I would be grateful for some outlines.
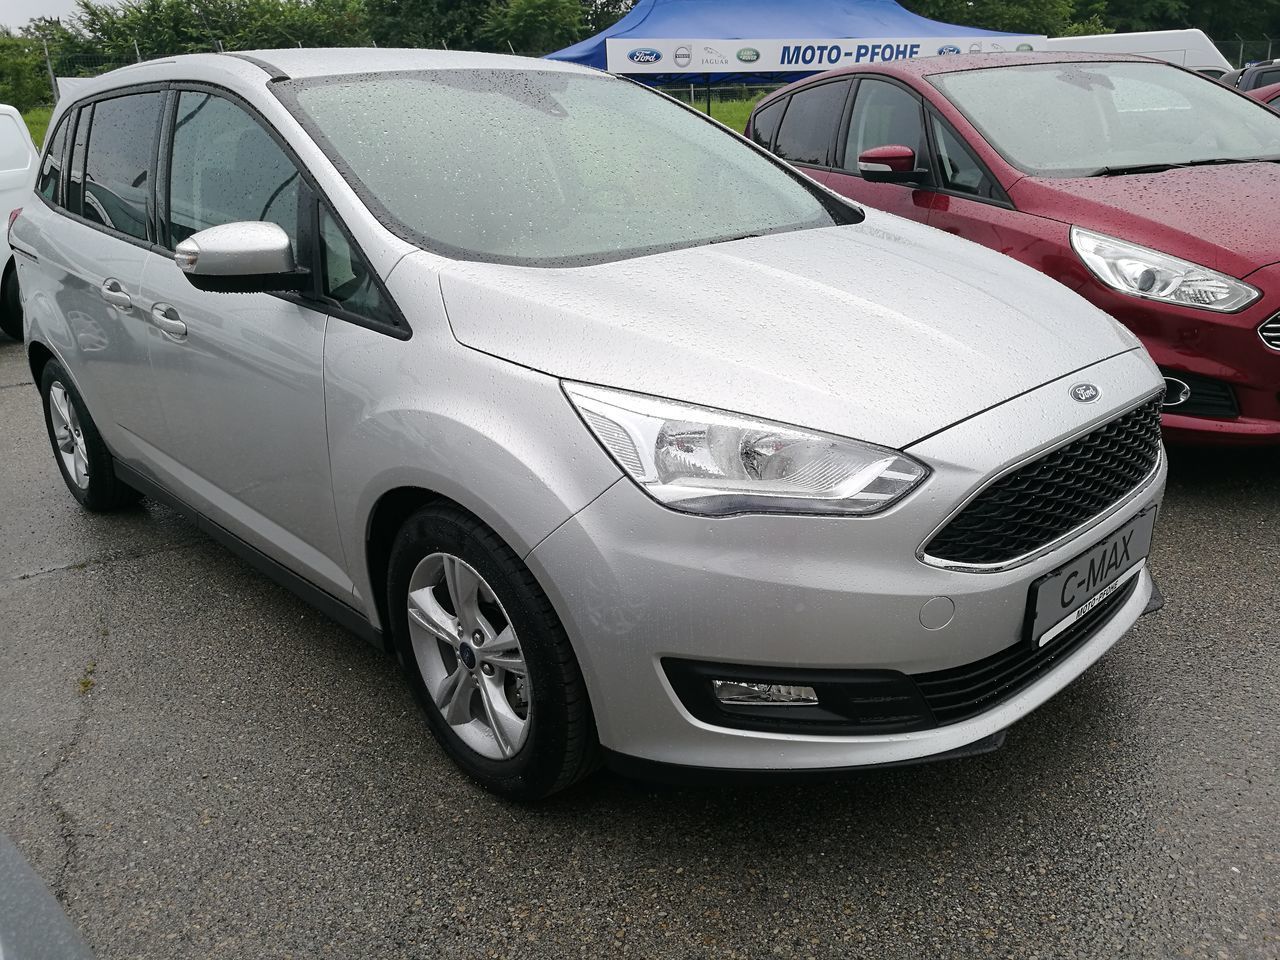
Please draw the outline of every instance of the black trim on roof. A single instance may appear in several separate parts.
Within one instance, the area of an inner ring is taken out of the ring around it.
[[[268,73],[272,81],[288,80],[292,78],[278,67],[259,58],[245,54],[232,52],[224,55],[238,58],[253,64]]]

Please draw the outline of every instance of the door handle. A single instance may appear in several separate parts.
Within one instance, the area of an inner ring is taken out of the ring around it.
[[[110,305],[122,311],[129,311],[132,306],[132,301],[130,296],[124,289],[120,282],[114,278],[106,278],[99,288],[101,298]]]
[[[171,339],[177,341],[183,340],[187,334],[187,326],[180,318],[175,307],[166,303],[155,303],[151,309],[151,321],[163,333]]]

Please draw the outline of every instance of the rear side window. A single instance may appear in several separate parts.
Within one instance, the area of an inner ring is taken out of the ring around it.
[[[62,202],[62,175],[68,128],[70,124],[68,117],[64,116],[60,121],[52,138],[40,170],[37,183],[37,190],[49,202],[59,206]]]
[[[875,79],[863,79],[859,85],[849,129],[844,164],[848,170],[857,171],[857,157],[867,150],[890,145],[898,145],[912,148],[921,162],[927,155],[921,101],[913,94],[891,82]]]
[[[83,217],[138,239],[148,239],[151,202],[152,171],[154,148],[164,93],[154,92],[118,97],[97,102],[94,106],[84,169]]]
[[[1258,71],[1252,81],[1254,88],[1268,86],[1275,83],[1280,82],[1280,68]]]
[[[758,111],[753,118],[751,138],[755,143],[765,148],[770,149],[786,104],[786,99],[784,98]]]
[[[828,164],[828,155],[835,131],[840,123],[848,88],[848,81],[821,84],[801,90],[793,94],[779,130],[775,150],[778,156],[793,162],[824,166]]]
[[[93,110],[93,105],[81,108],[77,113],[74,128],[75,132],[71,156],[70,169],[63,206],[69,211],[80,216],[82,212],[82,202],[85,173],[85,156]]]
[[[179,97],[172,145],[169,204],[170,240],[174,246],[198,231],[221,224],[244,221],[267,221],[279,224],[290,238],[297,258],[298,253],[300,177],[293,162],[265,128],[239,105],[204,91],[182,91]]]

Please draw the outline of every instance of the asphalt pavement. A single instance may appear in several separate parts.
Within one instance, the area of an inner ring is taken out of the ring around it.
[[[488,796],[457,772],[433,741],[394,664],[256,573],[169,511],[150,503],[114,517],[81,512],[59,480],[20,346],[0,340],[0,825],[53,890],[101,960],[112,958],[793,957],[945,958],[1010,957],[1280,958],[1280,453],[1177,452],[1152,564],[1168,605],[1141,623],[1075,685],[1013,728],[1003,749],[986,757],[862,774],[838,783],[707,788],[647,786],[604,773],[569,794],[529,809]]]

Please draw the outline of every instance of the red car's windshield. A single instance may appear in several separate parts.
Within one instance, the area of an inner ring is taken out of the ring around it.
[[[1163,64],[1140,62],[1039,63],[930,76],[930,81],[967,116],[989,142],[1009,163],[1035,176],[1077,177],[1136,167],[1165,167],[1191,163],[1280,157],[1280,116],[1233,92],[1215,81]]]

